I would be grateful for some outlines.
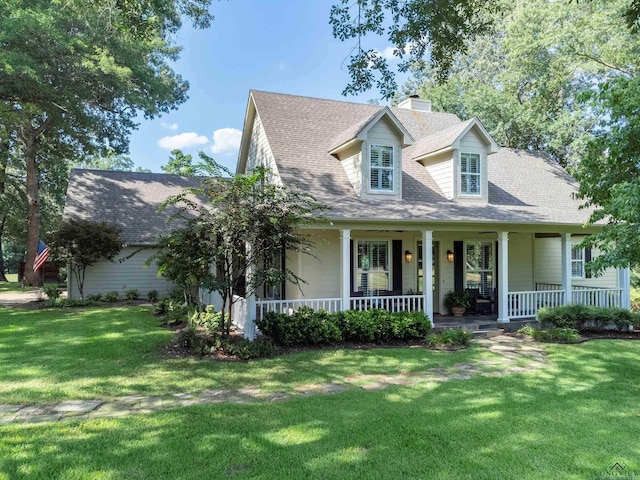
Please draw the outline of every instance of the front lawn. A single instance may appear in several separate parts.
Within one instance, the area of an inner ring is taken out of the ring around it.
[[[580,479],[601,478],[616,461],[632,472],[640,469],[640,451],[637,440],[640,390],[640,342],[594,341],[579,345],[549,345],[548,367],[534,372],[391,388],[375,392],[352,390],[340,394],[293,399],[282,403],[226,404],[192,407],[126,418],[40,425],[16,425],[0,427],[0,479],[133,479],[257,478],[262,479],[388,479]],[[384,370],[396,370],[403,356],[385,356],[389,351],[364,351],[350,361],[348,369],[360,368],[363,363],[371,368],[382,358],[386,358]],[[332,377],[337,366],[321,352],[307,356],[319,376]],[[281,368],[301,366],[297,355],[279,359]],[[434,355],[443,357],[431,351],[421,351],[424,362]],[[241,364],[242,369],[264,368],[258,364]]]
[[[125,308],[53,309],[31,311],[0,308],[0,403],[50,403],[67,399],[107,399],[131,394],[162,395],[184,392],[196,392],[208,389],[229,389],[257,385],[265,392],[289,390],[294,385],[335,382],[351,375],[396,373],[418,371],[423,372],[432,367],[447,367],[459,362],[465,362],[493,356],[485,350],[477,348],[452,354],[421,349],[327,350],[305,352],[250,362],[217,362],[165,357],[161,355],[162,346],[172,339],[173,332],[159,327],[161,320],[150,315],[149,308],[131,307]]]

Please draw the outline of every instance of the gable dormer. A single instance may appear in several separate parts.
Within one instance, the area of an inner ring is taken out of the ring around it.
[[[335,146],[328,152],[339,160],[352,184],[357,195],[363,198],[392,199],[402,199],[402,151],[404,147],[413,144],[414,140],[406,129],[388,107],[384,107],[362,121],[341,133],[331,144]]]
[[[422,163],[448,199],[464,202],[477,202],[484,203],[488,202],[489,181],[488,176],[488,156],[498,151],[499,147],[486,130],[480,121],[476,117],[428,136],[418,142],[413,148],[413,160]]]

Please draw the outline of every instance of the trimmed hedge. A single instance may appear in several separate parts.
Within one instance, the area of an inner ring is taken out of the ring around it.
[[[587,330],[612,329],[623,330],[627,330],[629,325],[633,325],[635,329],[640,328],[640,314],[621,308],[607,308],[591,306],[577,305],[568,305],[550,308],[543,308],[538,311],[537,316],[538,320],[543,327],[553,327],[563,329],[574,329],[578,331]]]
[[[332,344],[344,341],[382,343],[392,341],[425,338],[431,329],[431,323],[423,312],[390,312],[380,309],[361,311],[350,310],[342,312],[330,313],[322,309],[316,311],[308,307],[302,307],[291,315],[268,312],[263,319],[257,320],[256,324],[260,331],[271,338],[276,344],[284,346]]]

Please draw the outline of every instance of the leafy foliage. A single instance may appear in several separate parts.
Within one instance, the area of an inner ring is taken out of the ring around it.
[[[547,329],[534,328],[529,326],[518,329],[518,333],[532,337],[534,340],[542,342],[569,343],[579,343],[581,339],[579,332],[572,328],[561,328],[555,327]]]
[[[286,346],[331,344],[343,341],[384,343],[384,342],[425,338],[431,327],[429,319],[421,312],[397,312],[393,313],[380,309],[375,309],[364,311],[349,310],[342,312],[330,313],[322,309],[316,311],[308,307],[303,307],[290,315],[268,312],[264,318],[256,321],[258,328],[278,345]]]
[[[598,329],[607,329],[614,328],[620,330],[627,330],[630,324],[637,328],[640,326],[640,314],[621,308],[607,308],[591,306],[577,305],[569,305],[557,307],[540,309],[537,313],[537,317],[542,327],[549,326],[564,329],[574,329],[578,331]]]
[[[69,264],[77,282],[81,298],[84,298],[83,288],[86,268],[100,261],[112,261],[122,248],[121,233],[120,227],[102,222],[87,220],[73,219],[63,223],[53,237],[52,247],[57,257]]]
[[[463,329],[448,329],[441,332],[429,335],[427,338],[427,344],[433,348],[437,348],[459,346],[468,346],[472,338],[472,334]]]
[[[179,212],[173,218],[183,220],[185,225],[160,239],[161,250],[148,261],[157,260],[160,274],[186,288],[196,290],[200,288],[220,293],[223,303],[222,310],[228,313],[226,330],[229,334],[234,293],[243,287],[245,295],[252,295],[258,288],[289,282],[296,285],[304,281],[289,269],[280,267],[270,260],[285,252],[298,252],[309,255],[313,242],[310,236],[301,230],[306,226],[321,221],[325,209],[307,193],[292,190],[271,182],[269,170],[259,166],[250,174],[232,176],[230,172],[202,153],[212,167],[214,176],[203,178],[202,187],[189,190],[167,200],[165,204],[178,206]],[[196,201],[189,195],[199,195],[202,202]]]

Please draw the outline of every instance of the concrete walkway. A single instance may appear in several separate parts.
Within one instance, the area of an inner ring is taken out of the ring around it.
[[[475,341],[499,356],[495,361],[479,361],[475,363],[460,363],[448,368],[432,368],[422,372],[411,372],[388,375],[364,375],[348,377],[337,383],[304,385],[293,387],[290,391],[276,392],[262,392],[259,387],[253,386],[232,390],[206,390],[196,393],[181,393],[165,396],[146,396],[138,395],[122,397],[107,401],[97,400],[70,400],[51,405],[0,405],[0,425],[26,423],[54,422],[68,420],[84,420],[98,418],[114,418],[128,415],[148,413],[186,406],[219,403],[240,403],[285,401],[289,399],[318,395],[336,394],[348,390],[360,389],[366,391],[382,390],[390,386],[413,386],[421,383],[457,381],[486,376],[501,376],[516,373],[524,373],[543,368],[546,362],[543,346],[529,341],[509,336],[500,335],[489,339],[481,339]]]
[[[24,305],[33,302],[37,302],[47,298],[42,289],[40,288],[34,290],[4,293],[0,293],[0,304],[8,307]],[[60,298],[66,298],[67,293],[63,291]]]

